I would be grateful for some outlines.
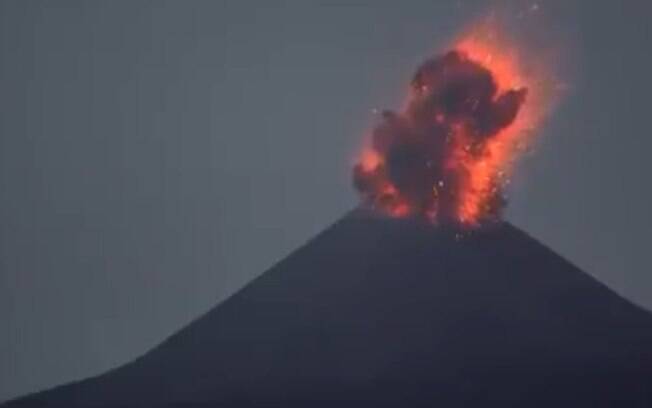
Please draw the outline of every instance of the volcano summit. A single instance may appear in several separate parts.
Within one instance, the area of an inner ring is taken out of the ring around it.
[[[416,218],[392,218],[356,209],[211,311],[135,361],[103,375],[9,402],[6,407],[377,407],[385,406],[426,407],[652,407],[652,316],[616,294],[507,222],[498,222],[460,237],[455,229],[433,225]]]

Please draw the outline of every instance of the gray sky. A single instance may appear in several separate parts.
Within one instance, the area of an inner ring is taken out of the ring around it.
[[[257,1],[0,1],[0,400],[104,371],[137,356],[246,283],[355,205],[357,200],[350,184],[350,166],[364,131],[372,124],[372,108],[396,108],[412,71],[425,56],[489,6],[485,1]],[[547,127],[534,154],[524,162],[516,178],[508,218],[631,300],[652,309],[652,278],[648,236],[652,231],[649,159],[652,143],[649,133],[652,60],[649,41],[652,6],[645,0],[614,1],[539,1],[542,18],[533,17],[527,25],[568,49],[569,60],[552,63],[572,68],[571,89]],[[511,1],[514,12],[528,8],[533,2]]]

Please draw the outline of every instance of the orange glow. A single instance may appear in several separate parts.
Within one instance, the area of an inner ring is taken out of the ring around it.
[[[369,149],[365,149],[362,153],[361,157],[360,162],[364,170],[369,172],[373,171],[381,165],[382,161],[382,157],[378,153],[373,150]]]
[[[499,134],[485,143],[480,157],[472,157],[463,150],[459,150],[458,164],[466,168],[469,175],[468,182],[461,186],[459,193],[461,197],[458,215],[460,221],[465,224],[475,224],[481,219],[489,198],[495,194],[494,188],[496,182],[503,184],[507,179],[520,144],[524,146],[531,142],[530,138],[550,106],[551,101],[544,98],[546,79],[545,71],[542,66],[530,66],[527,72],[521,62],[525,60],[523,51],[508,41],[494,22],[486,22],[482,25],[477,26],[456,41],[453,47],[467,55],[469,59],[482,65],[491,71],[500,93],[513,89],[526,88],[528,92],[526,100],[513,123],[501,130]],[[466,143],[462,134],[460,143]]]
[[[391,210],[391,214],[396,217],[404,217],[409,215],[411,211],[409,204],[405,203],[406,202],[402,202],[398,204]]]
[[[471,28],[447,47],[453,51],[425,62],[415,75],[408,92],[407,99],[399,112],[388,114],[374,131],[376,144],[363,149],[354,172],[354,181],[364,200],[374,208],[396,217],[420,216],[432,222],[448,221],[471,227],[499,217],[503,206],[502,191],[507,183],[515,159],[532,141],[532,136],[551,106],[551,81],[544,64],[533,64],[538,60],[524,53],[524,48],[507,39],[494,20],[488,20]]]

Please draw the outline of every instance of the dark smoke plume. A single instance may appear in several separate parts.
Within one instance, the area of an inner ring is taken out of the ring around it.
[[[463,52],[451,51],[441,56],[428,60],[418,69],[411,82],[409,99],[404,111],[397,113],[385,110],[380,123],[373,129],[371,145],[354,169],[353,176],[355,186],[366,204],[392,215],[413,215],[426,217],[432,221],[459,223],[498,217],[504,204],[499,174],[487,174],[490,193],[473,198],[472,172],[479,171],[477,165],[488,153],[487,145],[514,121],[526,97],[526,88],[519,88],[500,92],[491,71],[482,65],[469,59]],[[465,208],[471,204],[464,202],[471,199],[482,200],[480,219],[471,221],[465,218]]]

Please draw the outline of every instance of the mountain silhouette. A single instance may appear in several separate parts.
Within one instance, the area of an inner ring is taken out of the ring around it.
[[[630,303],[506,221],[462,234],[452,227],[434,226],[415,219],[391,219],[357,208],[229,298],[135,361],[102,375],[11,401],[5,407],[391,407],[619,407],[652,407],[652,314]]]

